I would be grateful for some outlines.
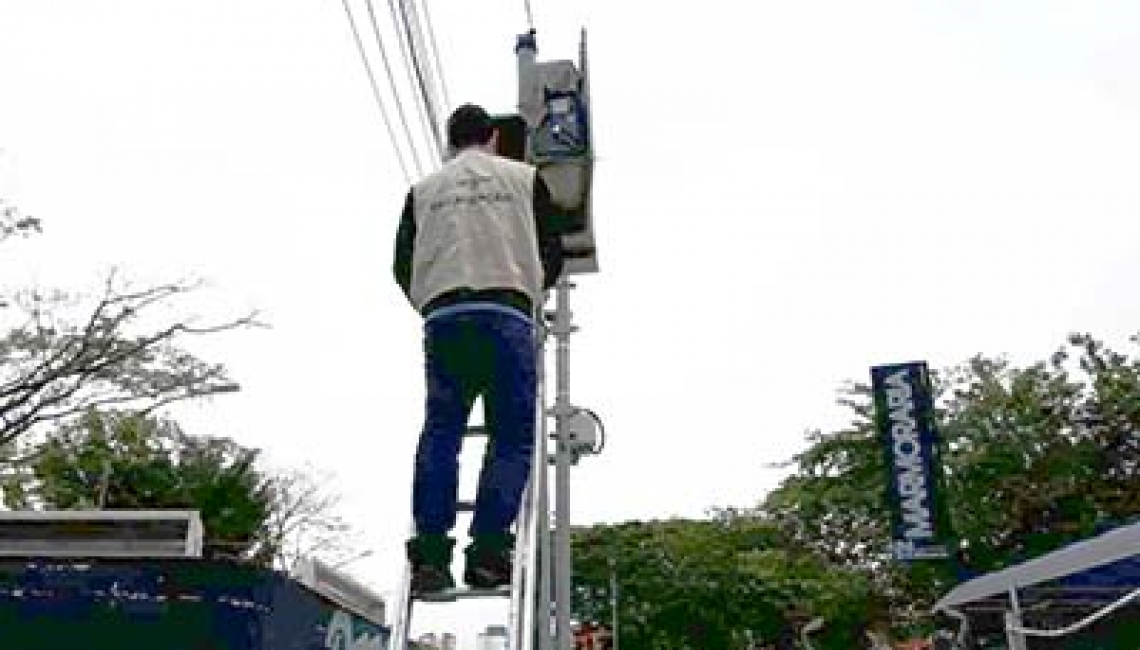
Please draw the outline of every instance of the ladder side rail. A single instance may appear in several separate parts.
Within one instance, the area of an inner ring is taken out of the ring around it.
[[[536,348],[536,373],[535,438],[530,476],[524,513],[526,520],[525,539],[525,554],[516,554],[515,573],[519,584],[513,585],[520,591],[518,600],[513,602],[517,605],[517,625],[513,626],[515,636],[511,645],[512,650],[532,650],[536,625],[535,616],[540,581],[537,569],[544,550],[540,544],[540,515],[545,505],[544,490],[547,453],[547,439],[545,349],[546,332],[542,317],[543,305],[538,305],[535,311],[534,323]]]
[[[508,628],[512,637],[512,648],[517,648],[517,633],[525,624],[524,615],[527,590],[531,588],[530,581],[526,573],[526,563],[532,551],[533,527],[530,504],[533,500],[534,487],[528,486],[524,495],[523,507],[520,511],[516,525],[516,539],[512,565],[512,576],[510,594],[510,606],[508,614]]]
[[[544,450],[543,470],[540,474],[540,506],[538,512],[539,539],[538,546],[541,550],[539,557],[539,590],[535,609],[540,627],[532,632],[538,634],[538,650],[552,650],[553,640],[550,633],[553,590],[553,548],[551,542],[551,530],[549,480],[549,448]],[[544,430],[544,446],[548,445],[551,438],[548,430]]]
[[[511,588],[512,596],[509,617],[510,648],[522,650],[522,640],[525,636],[524,631],[532,622],[527,612],[527,604],[531,602],[534,589],[533,575],[528,569],[535,550],[535,519],[527,507],[520,515],[519,530],[519,540],[514,557],[513,575]]]
[[[389,650],[407,650],[410,633],[412,610],[411,582],[412,578],[412,569],[410,561],[405,561],[402,579],[398,595],[397,606],[395,612],[396,618],[392,626],[389,644]],[[411,527],[410,536],[415,534],[414,522]]]

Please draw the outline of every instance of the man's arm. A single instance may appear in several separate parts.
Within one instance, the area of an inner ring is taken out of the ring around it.
[[[396,237],[393,267],[393,273],[397,282],[410,301],[410,290],[416,228],[414,212],[413,192],[410,188],[407,194]]]
[[[540,174],[536,170],[535,175],[533,197],[533,210],[536,222],[536,229],[540,254],[544,272],[543,290],[547,290],[554,286],[563,270],[563,249],[561,237],[553,227],[551,220],[556,214],[549,189]]]

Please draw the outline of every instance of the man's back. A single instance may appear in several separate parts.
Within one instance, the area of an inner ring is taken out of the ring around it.
[[[426,178],[413,189],[417,235],[411,292],[412,303],[421,309],[433,298],[453,289],[513,289],[524,293],[534,305],[541,299],[542,271],[538,248],[535,220],[531,199],[533,194],[534,172],[530,167],[472,148],[460,153],[443,168]]]
[[[436,308],[459,301],[487,298],[528,312],[542,302],[542,291],[550,286],[561,270],[560,240],[541,219],[550,213],[549,192],[532,166],[494,155],[479,147],[467,148],[414,186],[409,193],[397,241],[395,275],[417,311],[426,314]]]

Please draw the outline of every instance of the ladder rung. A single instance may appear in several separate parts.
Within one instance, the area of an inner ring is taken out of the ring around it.
[[[437,603],[450,602],[461,600],[489,598],[498,598],[509,597],[511,593],[509,585],[495,589],[469,589],[461,588],[446,590],[442,592],[421,595],[416,598],[420,601]]]

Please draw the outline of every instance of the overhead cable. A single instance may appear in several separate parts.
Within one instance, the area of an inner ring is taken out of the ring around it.
[[[406,17],[414,45],[413,51],[417,56],[416,64],[422,73],[425,100],[431,107],[430,113],[433,121],[437,144],[441,153],[443,152],[442,116],[444,111],[440,98],[431,57],[425,44],[424,31],[420,18],[420,13],[417,7],[417,0],[405,0]]]
[[[378,107],[392,143],[399,165],[408,184],[412,183],[412,178],[399,146],[398,141],[386,108],[382,99],[376,79],[368,59],[349,5],[347,0],[342,0],[342,4],[345,10],[355,43],[363,64]]]
[[[451,110],[451,105],[443,68],[443,63],[440,56],[430,15],[428,8],[428,0],[422,0],[423,9],[426,29],[430,45],[435,62],[439,77],[439,85],[442,95],[444,112]]]
[[[390,11],[404,63],[405,72],[407,73],[409,85],[415,90],[417,84],[414,76],[412,60],[409,50],[411,44],[405,42],[404,34],[406,30],[402,29],[403,23],[400,16],[401,12],[397,5],[398,0],[389,0]],[[430,142],[436,139],[435,132],[431,124],[427,109],[422,101],[415,102],[421,123]],[[438,155],[432,160],[439,160]]]
[[[377,42],[391,91],[395,100],[397,112],[405,134],[408,139],[409,146],[418,174],[423,175],[424,169],[417,151],[400,96],[392,69],[380,31],[374,8],[373,0],[366,0],[366,4],[372,29]]]
[[[400,0],[400,9],[401,21],[408,41],[412,66],[420,94],[424,104],[427,118],[430,125],[429,132],[437,147],[437,151],[442,155],[444,149],[443,144],[439,131],[439,122],[437,118],[430,88],[425,78],[425,73],[431,74],[422,64],[422,57],[421,44],[417,38],[412,26],[414,19],[414,6],[411,12],[405,0]]]

